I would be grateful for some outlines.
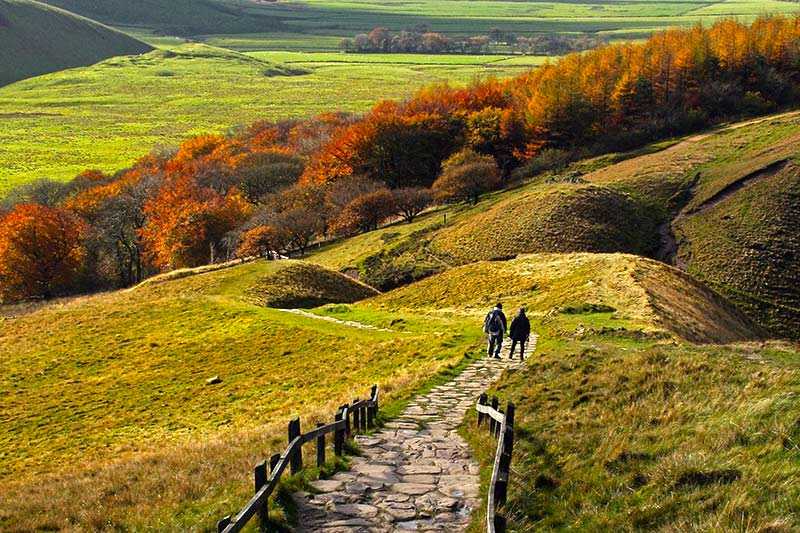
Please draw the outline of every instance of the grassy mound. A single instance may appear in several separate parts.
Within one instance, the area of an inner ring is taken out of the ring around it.
[[[800,355],[799,348],[780,344],[695,347],[608,337],[569,341],[544,337],[526,369],[503,378],[494,391],[503,399],[516,402],[516,438],[508,506],[509,530],[648,531],[796,531],[800,526],[796,507],[800,491],[795,483],[800,435]],[[467,431],[488,471],[494,443]]]
[[[309,308],[331,303],[352,303],[379,294],[374,289],[339,273],[314,265],[302,263],[296,263],[261,278],[248,291],[248,295],[264,306],[276,308]]]
[[[254,287],[263,287],[264,280],[289,279],[305,298],[301,283],[325,277],[321,269],[289,261],[258,261],[141,286],[137,289],[68,300],[20,313],[0,314],[0,418],[5,428],[0,435],[0,454],[0,531],[75,529],[166,530],[214,529],[216,520],[235,510],[252,495],[252,465],[285,446],[285,421],[300,413],[305,424],[329,419],[335,408],[378,382],[388,402],[411,391],[433,375],[459,363],[474,346],[478,331],[466,334],[463,326],[428,317],[421,323],[409,312],[395,313],[385,321],[408,318],[403,336],[289,313],[255,304],[248,292]],[[335,274],[323,282],[324,290],[336,292],[333,282],[347,282]],[[372,293],[360,287],[348,286],[343,294]],[[371,320],[376,312],[367,309],[358,320]],[[221,383],[206,383],[216,375]]]
[[[0,0],[0,48],[3,52],[0,58],[0,86],[30,77],[75,67],[89,65],[113,56],[139,54],[152,50],[150,46],[122,33],[79,16],[29,0]]]
[[[162,33],[174,35],[187,35],[262,32],[279,31],[282,26],[276,18],[257,12],[254,5],[250,5],[246,2],[233,2],[221,0],[138,0],[134,2],[123,0],[46,0],[46,3],[113,25],[152,28]]]
[[[657,244],[657,223],[628,196],[605,187],[578,184],[574,185],[545,185],[517,193],[513,191],[507,194],[505,199],[459,224],[439,232],[433,241],[433,249],[461,262],[502,258],[525,253],[548,252],[626,252],[646,255],[654,250]]]
[[[564,336],[626,331],[635,335],[659,337],[667,332],[694,342],[729,342],[756,338],[761,335],[760,329],[721,297],[684,273],[655,261],[630,255],[610,254],[542,254],[526,256],[511,261],[475,263],[456,268],[378,297],[373,303],[388,308],[426,308],[435,313],[469,312],[478,317],[499,300],[512,312],[519,305],[525,305],[533,315],[550,321],[557,317]],[[588,325],[586,315],[592,315],[592,326]]]

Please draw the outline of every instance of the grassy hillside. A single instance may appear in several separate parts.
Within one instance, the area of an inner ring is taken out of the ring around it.
[[[0,197],[14,185],[40,177],[67,180],[89,167],[114,173],[155,148],[175,146],[188,135],[222,131],[258,120],[304,117],[333,110],[360,112],[368,109],[380,98],[403,98],[421,86],[435,82],[466,83],[476,76],[494,73],[500,76],[518,73],[539,62],[541,58],[526,58],[527,64],[505,64],[506,56],[420,56],[412,58],[378,54],[304,54],[280,52],[246,55],[193,43],[153,52],[140,57],[111,59],[93,66],[42,76],[0,88],[0,106],[3,110],[3,126],[0,131]]]
[[[133,2],[122,0],[46,0],[47,3],[111,25],[145,27],[167,34],[178,35],[194,35],[212,33],[238,33],[279,31],[282,26],[280,21],[269,15],[260,13],[255,8],[255,3],[243,0],[140,0]]]
[[[691,137],[662,151],[625,161],[584,175],[583,179],[627,192],[654,210],[668,213],[673,221],[662,229],[668,237],[662,255],[722,292],[778,335],[796,337],[798,329],[800,289],[795,281],[800,273],[800,247],[794,230],[800,222],[797,198],[800,176],[796,162],[800,156],[800,118],[796,112],[733,125],[713,132]]]
[[[562,335],[601,333],[611,333],[622,328],[646,336],[658,337],[663,334],[673,334],[693,342],[729,342],[760,337],[760,329],[728,302],[680,271],[657,262],[632,255],[610,254],[535,254],[508,261],[480,262],[455,268],[376,298],[372,303],[390,309],[400,308],[433,309],[433,315],[454,312],[472,314],[477,321],[498,300],[504,301],[509,312],[524,304],[534,316],[558,323]],[[591,324],[585,323],[585,313],[592,315]]]
[[[262,302],[271,293],[283,304],[289,299],[307,300],[310,285],[317,301],[349,301],[372,292],[337,274],[301,263],[259,261],[235,267],[147,284],[132,290],[71,300],[0,317],[0,414],[6,429],[0,437],[0,449],[13,452],[0,455],[0,530],[13,531],[67,527],[182,530],[195,527],[212,528],[215,519],[241,504],[248,496],[250,469],[256,458],[279,449],[288,417],[301,413],[307,423],[318,413],[327,414],[377,381],[390,402],[440,371],[458,363],[474,345],[478,332],[439,319],[421,321],[409,313],[402,334],[343,325],[263,307]],[[220,377],[220,384],[207,384],[207,378]],[[272,289],[280,279],[280,294]],[[400,312],[385,321],[405,317]]]
[[[452,206],[435,210],[411,224],[397,224],[318,250],[310,260],[337,270],[356,272],[366,282],[383,289],[392,288],[460,264],[513,257],[524,253],[585,251],[598,252],[617,251],[657,257],[674,264],[715,288],[775,335],[795,338],[798,330],[800,291],[797,284],[800,250],[794,229],[798,224],[800,113],[788,113],[731,125],[683,139],[656,144],[639,152],[613,154],[576,163],[565,172],[541,176],[520,187],[487,196],[475,207]]]
[[[800,526],[798,507],[800,490],[795,482],[800,435],[800,348],[776,343],[697,347],[608,336],[561,340],[546,334],[540,340],[538,352],[527,368],[500,381],[494,392],[517,405],[515,450],[507,510],[510,531],[570,530],[597,531],[796,531]],[[492,444],[465,430],[486,465]],[[476,516],[474,532],[482,531]]]
[[[4,52],[0,58],[0,87],[16,81],[50,72],[92,64],[113,56],[139,54],[152,50],[150,46],[124,34],[86,19],[58,9],[54,9],[38,2],[26,0],[0,0],[0,49]]]
[[[534,252],[614,252],[621,251],[646,255],[653,252],[657,245],[657,221],[628,195],[603,187],[581,184],[555,184],[528,188],[523,191],[508,193],[504,199],[458,224],[438,232],[432,243],[432,249],[458,262],[467,262],[483,259],[494,259]]]

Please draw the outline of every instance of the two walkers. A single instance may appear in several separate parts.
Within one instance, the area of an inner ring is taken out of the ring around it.
[[[500,352],[502,347],[503,339],[507,331],[512,341],[510,353],[510,359],[513,359],[516,347],[519,343],[520,349],[520,359],[524,362],[524,351],[530,335],[530,323],[525,313],[525,308],[521,307],[518,313],[511,322],[510,331],[507,325],[507,320],[502,308],[502,304],[498,303],[487,315],[484,322],[484,332],[488,334],[488,356],[500,359]]]

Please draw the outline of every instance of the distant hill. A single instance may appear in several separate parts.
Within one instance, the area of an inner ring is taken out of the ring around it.
[[[0,0],[0,48],[3,52],[0,58],[0,86],[30,77],[74,67],[89,65],[113,56],[139,54],[151,50],[150,46],[127,35],[85,18],[29,0]]]
[[[46,3],[116,26],[131,26],[146,27],[168,35],[184,35],[240,33],[274,31],[280,29],[282,23],[273,17],[258,13],[254,2],[210,0],[46,0]]]

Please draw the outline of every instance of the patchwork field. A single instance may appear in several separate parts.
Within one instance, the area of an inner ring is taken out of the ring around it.
[[[465,83],[477,76],[510,76],[540,63],[538,57],[506,64],[507,56],[412,56],[340,54],[336,53],[306,54],[282,52],[262,52],[250,55],[194,44],[159,50],[143,56],[114,58],[90,67],[69,70],[19,82],[0,89],[0,121],[0,197],[15,184],[40,177],[67,180],[88,167],[115,172],[155,148],[176,146],[187,135],[208,132],[219,132],[260,119],[303,117],[333,110],[363,112],[381,98],[403,98],[421,86],[436,82]]]

